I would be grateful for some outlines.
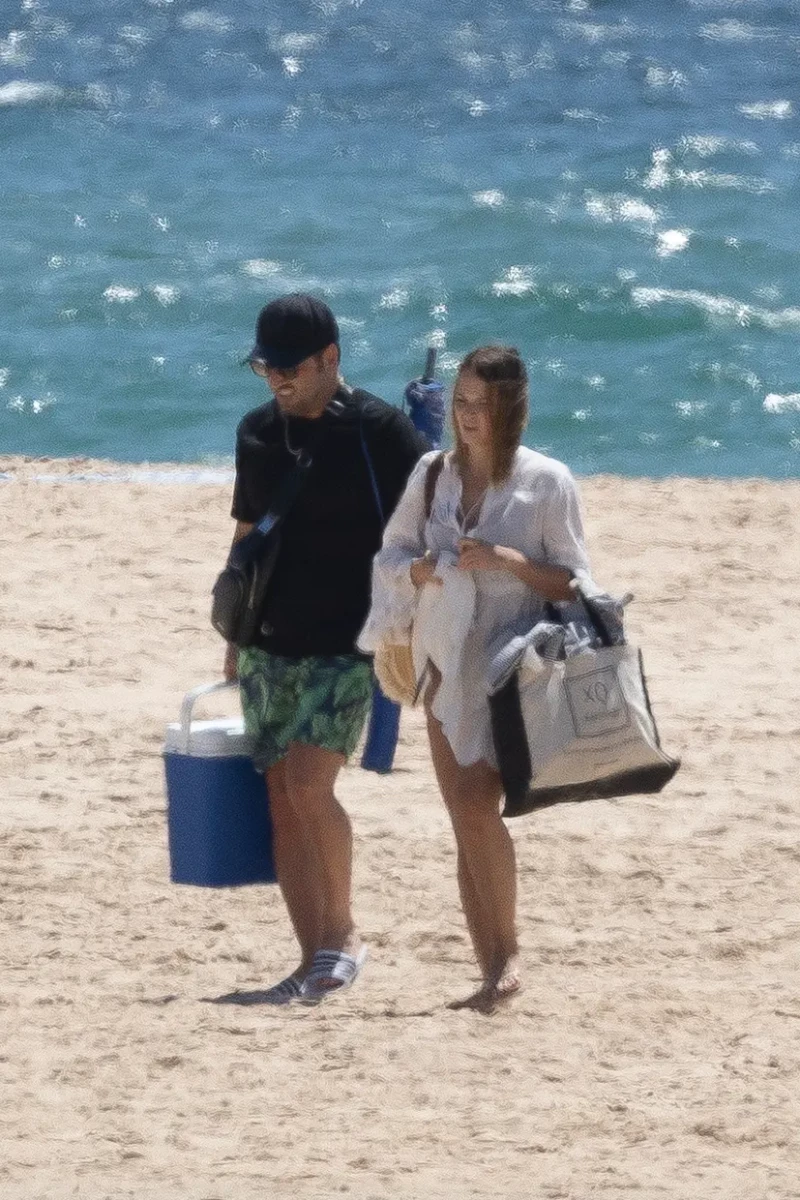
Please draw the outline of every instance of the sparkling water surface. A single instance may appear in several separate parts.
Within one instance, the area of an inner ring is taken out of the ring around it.
[[[283,290],[311,289],[326,297],[340,319],[347,378],[396,402],[434,343],[445,380],[466,350],[486,340],[510,341],[525,354],[531,374],[532,416],[526,439],[585,473],[796,476],[800,465],[800,186],[800,0],[673,0],[509,0],[505,3],[428,0],[224,0],[204,6],[185,0],[4,0],[0,5],[0,240],[0,453],[91,455],[131,462],[229,463],[236,422],[265,393],[241,363],[259,306]]]

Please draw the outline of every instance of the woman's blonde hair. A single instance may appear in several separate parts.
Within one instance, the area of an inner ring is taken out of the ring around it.
[[[510,473],[515,453],[520,444],[528,419],[528,379],[525,366],[516,348],[502,345],[486,345],[471,351],[460,363],[453,393],[454,402],[458,387],[458,380],[465,373],[471,373],[488,385],[492,438],[492,461],[491,482],[495,484],[505,481]],[[460,468],[465,460],[465,449],[459,435],[458,424],[452,411],[455,446],[455,459]]]

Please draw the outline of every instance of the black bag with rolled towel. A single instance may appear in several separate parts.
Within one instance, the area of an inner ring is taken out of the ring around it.
[[[547,608],[546,617],[525,638],[517,638],[495,656],[490,684],[489,702],[494,743],[505,794],[504,817],[519,816],[553,804],[658,792],[671,780],[681,764],[662,750],[648,694],[640,650],[625,641],[621,619],[622,605],[598,590],[594,595],[573,584],[577,602]]]

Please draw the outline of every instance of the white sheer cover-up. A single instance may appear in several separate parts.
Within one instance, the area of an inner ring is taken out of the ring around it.
[[[577,488],[568,468],[556,460],[522,446],[516,451],[509,479],[488,489],[474,526],[465,535],[461,521],[461,481],[452,454],[448,454],[438,480],[428,521],[424,509],[425,478],[436,451],[424,455],[413,471],[405,491],[385,531],[382,547],[373,563],[371,608],[357,643],[365,652],[373,652],[381,641],[404,640],[413,626],[412,649],[418,676],[430,658],[443,678],[432,707],[459,764],[465,767],[483,759],[496,768],[487,697],[487,671],[494,652],[513,637],[527,632],[542,617],[545,600],[508,571],[464,571],[457,568],[459,540],[465,536],[518,550],[535,563],[564,567],[578,575],[589,574]],[[429,584],[418,591],[410,580],[410,564],[429,550],[436,558],[441,585]]]

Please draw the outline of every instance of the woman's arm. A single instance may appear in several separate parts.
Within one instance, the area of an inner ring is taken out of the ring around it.
[[[372,577],[371,606],[366,622],[357,640],[359,648],[371,654],[382,640],[389,637],[400,636],[410,628],[416,603],[416,586],[412,581],[411,569],[413,561],[425,558],[424,531],[424,488],[427,471],[431,456],[427,454],[418,462],[409,479],[406,487],[385,529],[381,548],[373,561]]]
[[[381,548],[374,560],[374,575],[386,584],[409,587],[411,580],[410,575],[412,563],[425,561],[426,549],[424,542],[424,526],[425,522],[424,501],[425,483],[431,457],[429,453],[421,458],[412,471],[405,489],[384,531]]]
[[[589,565],[585,545],[578,493],[573,477],[565,467],[559,465],[557,473],[550,476],[542,529],[542,538],[545,561],[532,560],[519,550],[502,545],[492,545],[468,538],[461,539],[459,567],[468,570],[505,570],[519,579],[544,599],[553,602],[573,599],[570,582],[575,574],[588,573]]]
[[[569,585],[573,575],[569,569],[535,562],[514,548],[480,542],[476,539],[464,538],[459,543],[459,569],[505,571],[513,575],[546,600],[554,602],[573,598]]]

